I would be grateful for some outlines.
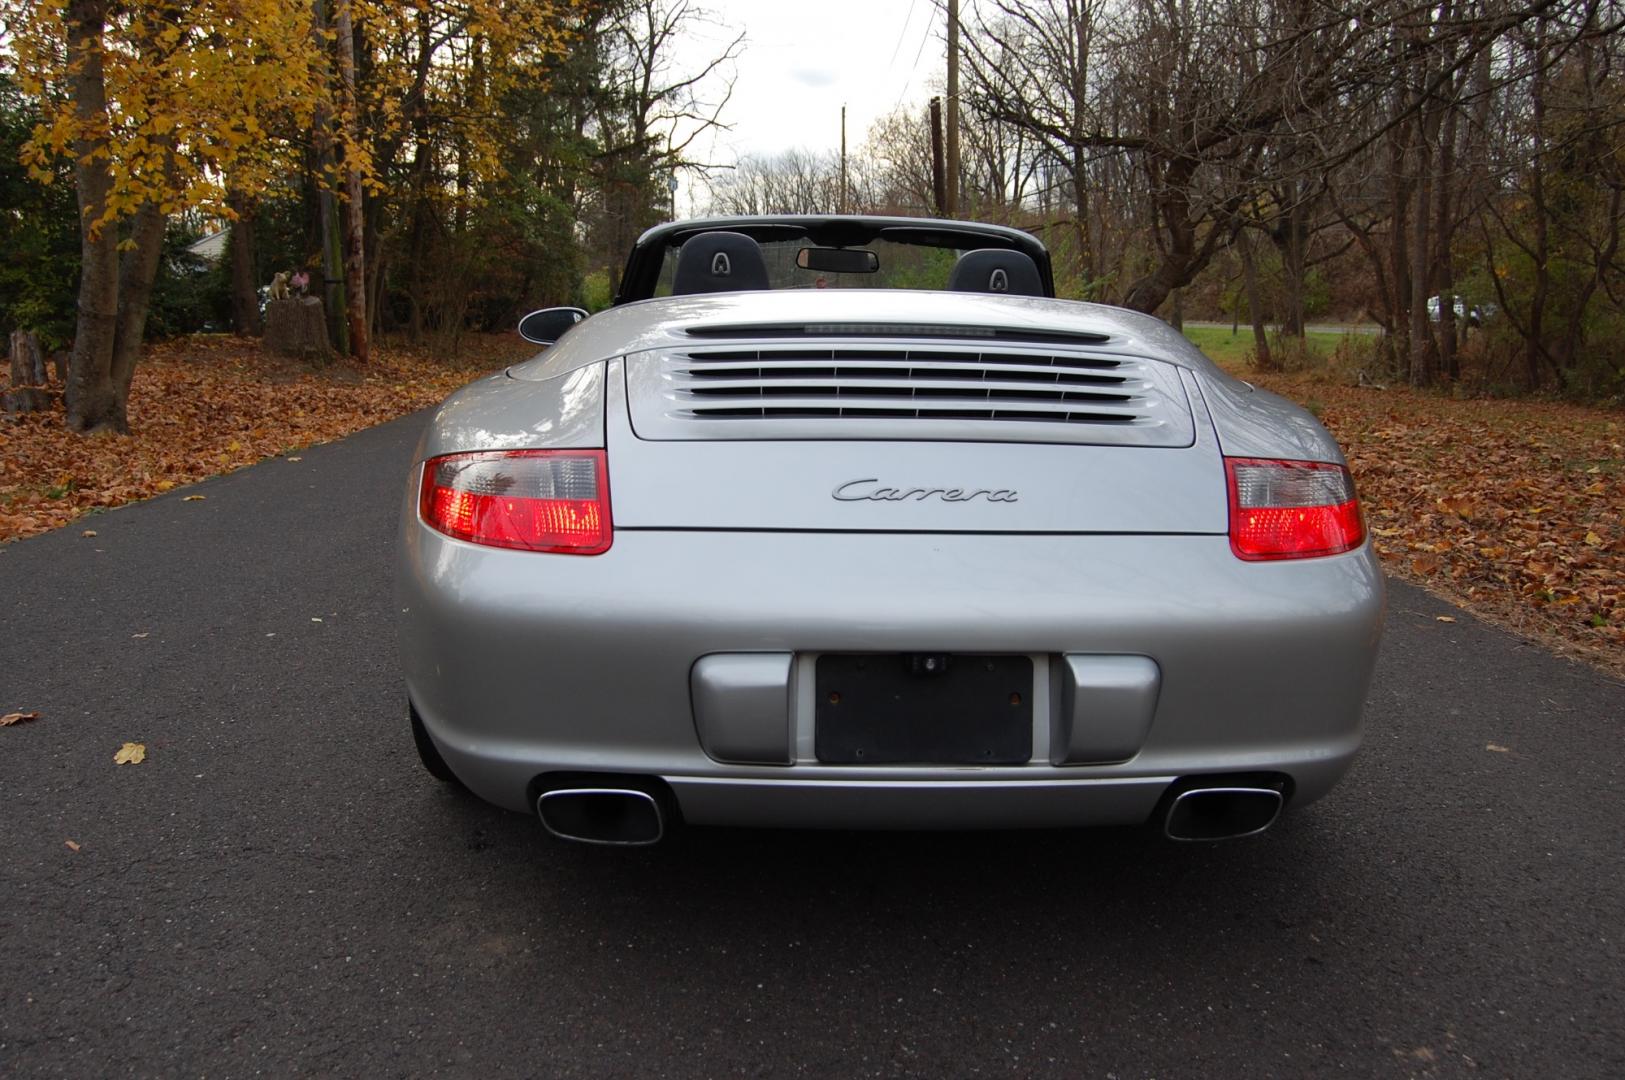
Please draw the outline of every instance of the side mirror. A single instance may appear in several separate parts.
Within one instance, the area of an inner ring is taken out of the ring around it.
[[[555,342],[577,323],[588,317],[588,313],[583,309],[572,307],[556,307],[535,311],[522,318],[518,325],[518,332],[526,340],[536,344],[549,345]]]

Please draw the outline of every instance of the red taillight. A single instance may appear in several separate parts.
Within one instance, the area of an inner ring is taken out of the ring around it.
[[[427,524],[451,537],[484,545],[533,551],[592,555],[609,549],[613,536],[604,450],[524,450],[451,454],[424,463],[419,512]]]
[[[1229,535],[1235,555],[1249,561],[1300,558],[1329,555],[1352,550],[1364,541],[1364,528],[1350,475],[1344,466],[1328,463],[1240,458],[1225,458],[1229,496]]]

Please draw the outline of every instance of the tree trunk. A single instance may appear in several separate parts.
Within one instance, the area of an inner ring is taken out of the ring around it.
[[[298,359],[319,367],[332,359],[332,351],[328,336],[327,323],[321,300],[315,296],[268,301],[263,347],[266,352]]]
[[[138,209],[123,247],[128,249],[120,266],[117,225],[103,220],[114,183],[106,158],[105,136],[108,120],[101,38],[107,11],[106,0],[74,0],[68,11],[70,63],[75,71],[70,83],[76,115],[90,134],[75,140],[75,174],[81,213],[82,270],[76,335],[65,391],[68,428],[84,433],[107,430],[128,434],[127,405],[129,390],[140,351],[168,218],[157,202],[145,202]],[[152,146],[163,155],[166,185],[173,180],[173,143],[156,137]]]
[[[125,410],[134,370],[140,354],[154,285],[162,254],[162,246],[168,219],[156,203],[146,202],[137,213],[120,273],[118,321],[115,334],[111,370],[121,418]]]
[[[1157,199],[1156,216],[1161,221],[1158,262],[1154,270],[1131,283],[1121,305],[1148,314],[1156,312],[1173,290],[1189,284],[1206,268],[1222,240],[1228,243],[1235,230],[1219,224],[1239,211],[1242,199],[1233,199],[1217,212],[1194,215],[1190,193],[1199,162],[1189,157],[1180,157],[1152,174],[1154,183],[1162,193]],[[1207,233],[1199,237],[1200,221],[1205,217],[1212,218]]]
[[[365,259],[365,238],[363,197],[360,171],[351,154],[346,153],[344,167],[346,177],[345,234],[344,270],[351,355],[360,363],[367,363],[369,353]],[[346,111],[344,119],[347,139],[353,144],[359,140],[357,113],[360,105],[356,89],[355,43],[350,0],[336,0],[335,25],[338,40],[340,73],[345,92]]]
[[[1285,232],[1281,249],[1285,298],[1281,314],[1281,334],[1299,339],[1305,336],[1304,296],[1307,267],[1308,213],[1300,183],[1293,181],[1287,188],[1290,205],[1282,222]]]
[[[15,413],[43,411],[51,406],[51,396],[45,385],[47,381],[46,366],[35,332],[19,330],[10,334],[10,389],[0,394],[0,412]]]
[[[10,334],[10,380],[13,387],[44,386],[47,381],[46,364],[36,335],[33,331],[16,330]]]
[[[1390,365],[1397,376],[1403,377],[1408,374],[1409,355],[1411,276],[1408,249],[1409,209],[1412,196],[1412,174],[1407,167],[1407,140],[1414,137],[1411,122],[1398,125],[1389,137],[1390,246],[1389,253],[1390,310],[1392,321],[1392,336],[1385,339]]]
[[[322,275],[321,295],[325,299],[331,338],[345,355],[350,352],[348,326],[345,316],[347,308],[343,269],[343,241],[339,228],[337,202],[332,187],[338,169],[333,143],[333,113],[323,98],[315,107],[313,119],[313,152],[316,163],[317,203],[320,228]],[[324,87],[330,84],[329,52],[326,37],[329,31],[326,0],[313,0],[311,22],[319,80]]]
[[[1541,383],[1541,369],[1544,350],[1544,318],[1550,283],[1548,222],[1550,213],[1546,198],[1545,183],[1546,145],[1544,123],[1546,112],[1546,72],[1545,23],[1543,19],[1538,25],[1535,40],[1535,61],[1531,92],[1533,131],[1530,164],[1530,198],[1534,224],[1533,262],[1534,285],[1530,299],[1525,345],[1525,362],[1527,386],[1530,391],[1538,390]]]
[[[67,52],[71,74],[69,82],[75,114],[86,134],[74,141],[74,170],[80,216],[81,268],[75,337],[65,392],[68,428],[81,433],[109,429],[127,433],[127,421],[112,378],[113,349],[118,319],[118,228],[102,221],[113,180],[107,163],[105,131],[108,124],[102,45],[107,0],[72,0],[67,10]]]
[[[1075,197],[1076,227],[1079,249],[1079,263],[1085,283],[1083,299],[1098,299],[1096,282],[1101,278],[1093,243],[1090,199],[1087,173],[1088,159],[1085,151],[1086,113],[1088,106],[1088,85],[1092,15],[1091,9],[1086,6],[1076,19],[1076,58],[1071,67],[1072,84],[1070,88],[1071,101],[1069,105],[1072,140],[1071,170]]]
[[[1458,331],[1455,309],[1456,299],[1453,266],[1453,195],[1456,184],[1456,148],[1458,111],[1453,101],[1447,107],[1439,143],[1439,166],[1434,195],[1435,213],[1434,237],[1435,249],[1435,270],[1440,309],[1437,345],[1442,373],[1450,381],[1459,380]]]
[[[1262,370],[1275,370],[1276,366],[1271,355],[1263,314],[1259,285],[1250,241],[1244,231],[1238,238],[1244,274],[1245,286],[1255,344],[1255,364]]]
[[[1416,171],[1415,204],[1411,220],[1414,233],[1410,249],[1411,267],[1409,382],[1414,386],[1426,386],[1432,383],[1433,340],[1430,323],[1429,301],[1433,294],[1430,283],[1433,266],[1430,253],[1431,157],[1424,139],[1419,138],[1414,159],[1419,166]]]
[[[228,197],[228,205],[236,215],[230,226],[231,278],[231,304],[233,331],[240,336],[257,338],[262,332],[257,283],[255,241],[251,203],[242,193],[232,192]]]

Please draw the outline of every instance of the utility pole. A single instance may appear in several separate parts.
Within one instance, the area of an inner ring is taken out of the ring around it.
[[[841,146],[840,169],[839,211],[843,215],[849,212],[848,201],[847,146],[846,131],[846,105],[841,106]]]
[[[959,0],[947,0],[947,48],[946,155],[946,196],[943,207],[944,217],[957,217],[959,210],[960,151],[959,110]]]
[[[933,191],[936,214],[943,217],[946,213],[947,192],[945,172],[942,115],[942,103],[940,97],[932,97],[929,108],[931,136]]]

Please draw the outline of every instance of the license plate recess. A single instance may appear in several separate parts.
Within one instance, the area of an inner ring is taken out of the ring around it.
[[[1017,655],[919,654],[824,654],[816,660],[815,750],[818,761],[829,764],[903,764],[1004,765],[1025,763],[1031,758],[1033,665],[1030,657]]]

